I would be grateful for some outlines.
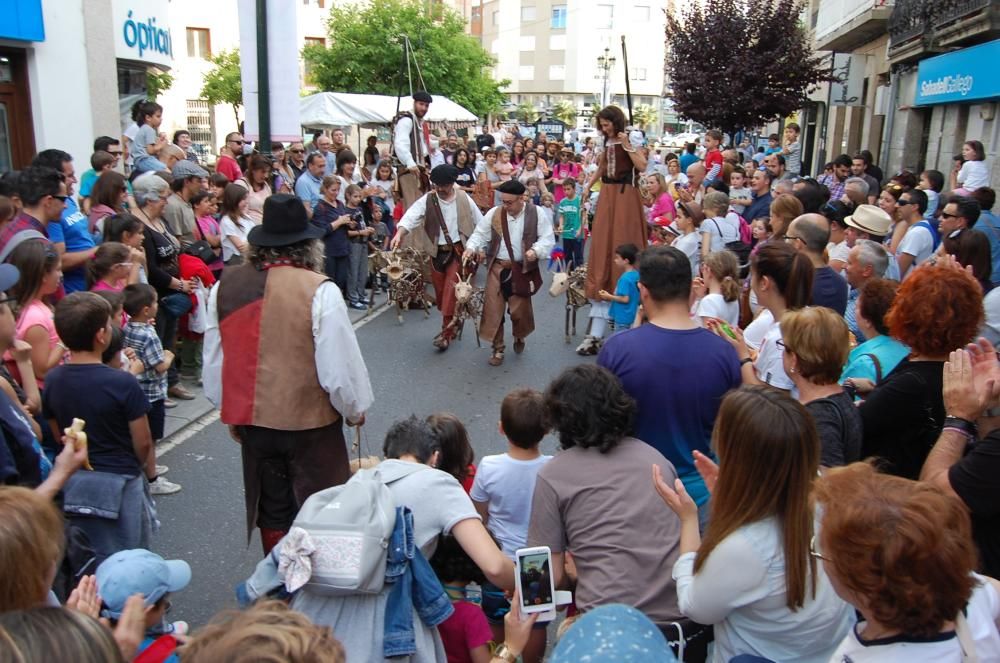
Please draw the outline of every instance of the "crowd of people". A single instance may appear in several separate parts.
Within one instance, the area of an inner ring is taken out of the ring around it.
[[[1000,526],[997,522],[1000,394],[1000,229],[982,143],[969,140],[949,176],[935,170],[886,176],[865,152],[837,157],[815,178],[804,172],[797,124],[755,149],[712,129],[677,155],[647,142],[614,106],[597,114],[598,140],[520,134],[516,126],[465,138],[423,123],[431,95],[418,91],[384,151],[373,136],[359,161],[338,130],[257,154],[238,132],[229,134],[213,169],[200,164],[187,132],[161,135],[162,107],[141,101],[123,137],[99,137],[79,183],[71,154],[51,148],[0,182],[0,512],[0,659],[16,661],[343,661],[650,661],[947,661],[1000,659]],[[518,355],[535,326],[531,304],[546,260],[564,270],[584,269],[591,324],[578,353],[597,357],[561,371],[543,390],[518,388],[482,411],[496,410],[507,450],[477,459],[462,421],[446,411],[396,420],[369,468],[349,465],[343,427],[362,425],[375,397],[346,309],[366,309],[383,283],[369,274],[369,254],[405,247],[429,257],[426,276],[443,319],[433,346],[444,352],[455,339],[456,284],[482,264],[486,271],[480,336],[491,343],[490,366],[503,364],[508,316]],[[155,456],[166,412],[196,384],[202,384],[242,451],[248,535],[259,528],[264,556],[236,593],[245,609],[221,613],[200,629],[169,617],[198,564],[156,555],[156,497],[179,491]],[[513,562],[517,549],[548,546],[554,587],[573,591],[557,630],[521,611]],[[330,542],[327,499],[366,515],[363,522],[339,522],[352,536],[380,527],[384,543],[365,591],[341,589],[328,564],[366,566],[361,543]],[[543,455],[540,443],[550,433],[558,437],[559,453]]]

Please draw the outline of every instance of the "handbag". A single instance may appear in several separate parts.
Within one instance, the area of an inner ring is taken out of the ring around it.
[[[184,253],[197,258],[207,265],[211,264],[218,259],[210,244],[205,240],[197,240],[184,248]]]
[[[196,300],[190,312],[188,320],[188,327],[189,331],[199,334],[204,334],[207,327],[207,302],[209,293],[209,289],[204,286],[199,278],[193,293]]]
[[[522,297],[531,297],[541,289],[543,279],[538,265],[526,272],[521,264],[512,261],[513,268],[501,270],[500,278],[501,284],[501,291],[506,299],[512,295]],[[512,249],[506,215],[503,215],[501,223],[502,235],[509,255],[512,259],[514,254]]]

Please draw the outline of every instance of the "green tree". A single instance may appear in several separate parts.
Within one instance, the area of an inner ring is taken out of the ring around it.
[[[554,118],[564,123],[570,128],[576,127],[577,110],[574,103],[568,100],[564,100],[556,103],[553,108],[551,114]]]
[[[494,81],[487,71],[495,62],[475,38],[464,33],[464,19],[452,10],[440,6],[429,14],[420,0],[373,0],[367,5],[333,6],[329,17],[330,46],[312,45],[303,48],[303,55],[310,68],[311,78],[321,90],[396,95],[406,83],[406,71],[402,64],[401,34],[409,37],[428,92],[444,95],[481,117],[498,110],[506,99],[501,89],[510,84],[508,80]],[[414,88],[419,85],[417,75],[413,69]]]
[[[174,77],[168,72],[163,72],[157,73],[151,72],[147,72],[147,98],[154,100],[161,94],[170,88],[174,82]]]
[[[532,124],[538,121],[540,117],[540,113],[530,102],[523,102],[518,104],[514,112],[516,118],[525,124]]]
[[[242,84],[240,66],[240,55],[238,50],[232,50],[221,52],[209,59],[213,66],[204,76],[201,97],[211,105],[228,104],[232,106],[237,124],[239,123],[238,109],[243,103]]]
[[[634,124],[641,128],[647,129],[657,121],[658,111],[653,105],[640,104],[634,108],[633,115]]]

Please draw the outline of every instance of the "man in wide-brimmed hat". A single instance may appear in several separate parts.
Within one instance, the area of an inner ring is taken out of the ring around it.
[[[373,398],[369,377],[339,288],[323,274],[323,230],[309,223],[303,202],[292,195],[278,194],[265,200],[262,224],[249,231],[250,261],[240,266],[227,268],[221,282],[210,293],[204,347],[204,384],[206,397],[221,410],[221,418],[242,448],[248,534],[255,524],[259,529],[266,554],[288,531],[300,506],[312,493],[346,481],[350,473],[342,423],[360,425]]]
[[[391,246],[395,251],[406,237],[410,236],[409,245],[431,256],[431,280],[434,287],[437,306],[442,314],[442,331],[434,338],[434,346],[443,351],[447,349],[456,332],[452,323],[456,303],[455,288],[459,278],[464,248],[482,217],[480,210],[467,194],[455,187],[459,171],[455,166],[446,164],[435,167],[430,175],[434,190],[419,198],[406,212],[399,223],[397,233],[393,238]]]

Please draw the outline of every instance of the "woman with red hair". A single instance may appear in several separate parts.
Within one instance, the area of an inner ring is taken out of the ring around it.
[[[881,458],[880,469],[891,474],[913,479],[918,479],[921,468],[943,427],[945,414],[941,391],[943,366],[951,351],[961,348],[973,340],[983,319],[982,290],[974,277],[960,268],[939,265],[923,267],[913,272],[902,284],[886,317],[890,335],[911,348],[909,357],[900,362],[868,396],[860,406],[864,435],[861,457],[876,456]]]
[[[863,617],[843,640],[830,661],[959,661],[966,660],[995,661],[1000,659],[1000,642],[995,621],[1000,617],[1000,582],[974,573],[976,558],[968,512],[960,501],[929,484],[880,474],[865,462],[827,471],[816,483],[815,496],[823,512],[819,535],[814,538],[811,554],[820,561],[837,594],[858,609]]]

